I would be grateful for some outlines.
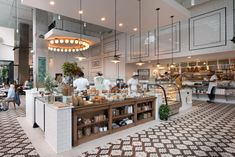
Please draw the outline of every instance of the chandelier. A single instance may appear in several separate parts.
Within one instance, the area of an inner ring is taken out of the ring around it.
[[[80,39],[81,38],[64,37],[55,37],[57,38],[52,38],[49,40],[48,49],[48,50],[56,52],[75,52],[84,51],[88,49],[90,45],[88,41]]]

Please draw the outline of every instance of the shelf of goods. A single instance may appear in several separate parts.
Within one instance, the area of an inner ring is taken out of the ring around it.
[[[235,87],[229,84],[225,84],[227,85],[219,85],[216,87],[215,88],[215,95],[217,100],[222,99],[220,100],[225,99],[226,101],[230,101],[230,100],[234,101],[235,95]],[[200,99],[204,97],[208,98],[207,97],[208,93],[207,95],[208,86],[204,85],[193,85],[189,86],[186,86],[192,88],[192,94],[194,95],[194,99]],[[220,84],[222,83],[217,83]]]
[[[176,85],[174,83],[166,82],[167,83],[155,84],[149,84],[149,87],[150,91],[160,94],[162,98],[162,103],[160,104],[165,104],[169,106],[170,110],[170,116],[175,114],[179,113],[179,110],[182,105],[181,102],[181,96],[180,91]]]
[[[91,104],[82,106],[78,106],[73,109],[72,117],[73,121],[73,146],[75,146],[88,141],[93,140],[106,135],[132,127],[136,125],[150,121],[155,119],[155,97],[151,96],[143,98],[129,98],[125,100],[121,101],[110,102],[106,102],[98,104]]]

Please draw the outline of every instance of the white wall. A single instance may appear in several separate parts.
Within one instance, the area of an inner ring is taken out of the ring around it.
[[[186,61],[188,55],[189,56],[196,56],[200,55],[211,54],[208,58],[213,58],[213,55],[215,60],[216,60],[219,55],[214,55],[216,53],[222,55],[223,58],[227,56],[228,56],[228,52],[231,51],[230,52],[235,50],[235,44],[230,41],[232,39],[233,35],[233,15],[232,0],[212,0],[201,5],[195,6],[190,9],[192,17],[212,11],[225,7],[226,7],[227,21],[226,25],[227,33],[226,31],[227,39],[227,45],[225,46],[221,46],[217,47],[209,48],[194,50],[189,51],[189,22],[188,20],[184,21],[181,21],[181,51],[178,53],[174,53],[175,60],[178,60],[175,58],[180,58],[181,62]],[[145,58],[143,58],[143,60],[148,61],[145,65],[141,67],[136,66],[134,62],[138,61],[130,58],[130,43],[128,43],[128,52],[127,56],[128,56],[127,62],[133,64],[127,64],[126,67],[126,77],[130,77],[132,72],[137,70],[138,69],[150,69],[150,75],[152,75],[154,69],[153,64],[156,63],[157,58],[154,54],[154,52],[150,52],[149,57]],[[160,62],[163,58],[163,60],[168,59],[168,63],[170,63],[171,54],[167,55],[160,55]],[[206,34],[199,34],[200,38],[203,39],[210,37],[210,34],[204,33]],[[228,57],[226,58],[231,58],[231,55]],[[207,60],[207,56],[206,58],[205,56],[205,60]],[[234,57],[235,59],[235,53],[234,55],[233,59]],[[151,61],[151,63],[147,63],[150,61]],[[128,40],[129,42],[129,37]]]
[[[40,51],[40,54],[48,57],[48,72],[53,76],[55,76],[55,73],[62,73],[61,65],[66,61],[76,61],[83,70],[87,79],[88,77],[91,82],[98,71],[103,72],[106,78],[115,79],[119,76],[121,78],[127,79],[131,76],[132,72],[137,70],[139,68],[134,64],[124,64],[127,63],[133,63],[138,60],[130,59],[130,36],[123,33],[117,36],[119,43],[118,49],[118,54],[121,54],[121,63],[116,65],[110,62],[114,53],[114,43],[111,42],[115,39],[114,38],[104,39],[101,44],[90,48],[86,51],[82,53],[88,57],[85,61],[79,61],[74,58],[79,54],[70,53],[58,53],[48,52],[46,42],[43,41],[43,45],[37,45],[37,51]],[[235,49],[235,45],[230,41],[233,35],[232,16],[232,0],[214,0],[197,6],[190,9],[192,17],[201,14],[218,9],[225,7],[227,7],[227,45],[225,46],[210,48],[202,49],[191,51],[189,49],[189,28],[188,30],[189,23],[188,19],[184,21],[181,21],[181,32],[180,30],[181,38],[181,50],[179,53],[175,53],[173,57],[184,57],[189,56],[206,54],[210,54],[218,52],[232,51]],[[142,68],[149,68],[151,71],[151,75],[154,68],[153,63],[157,58],[152,49],[148,57],[142,59],[146,61],[146,64]],[[172,58],[170,54],[166,55],[160,55],[160,59],[167,59]],[[93,67],[93,63],[96,61],[100,62],[99,66]],[[206,38],[209,34],[205,34]],[[152,64],[147,62],[152,61]],[[202,34],[201,38],[204,38]],[[42,40],[41,38],[37,40]]]
[[[218,47],[209,48],[194,50],[189,51],[189,23],[188,19],[184,21],[181,21],[181,28],[180,32],[181,36],[181,51],[178,53],[174,53],[174,58],[178,57],[189,56],[214,53],[219,52],[231,51],[235,49],[235,44],[233,44],[230,40],[232,39],[233,35],[233,27],[232,4],[232,0],[214,0],[205,3],[201,5],[196,6],[190,9],[192,17],[218,9],[225,7],[226,7],[227,21],[227,25],[226,23],[227,29],[227,45]],[[142,59],[146,61],[152,60],[156,60],[157,58],[154,54],[152,50],[149,55],[150,56]],[[207,34],[201,34],[199,35],[201,39],[203,39],[207,38],[213,34],[205,33]],[[160,59],[164,59],[171,58],[171,54],[165,55],[161,55],[161,52],[160,54]],[[138,61],[134,59],[130,59],[129,54],[128,56],[128,63],[134,62]],[[130,43],[129,41],[128,43],[128,53],[130,53]],[[169,18],[169,22],[170,24],[170,20]],[[129,40],[129,38],[128,37],[128,42]]]
[[[3,60],[14,61],[14,51],[12,49],[14,45],[14,29],[4,27],[0,27],[0,60]],[[2,45],[2,44],[6,44],[7,45]],[[5,46],[8,45],[10,46]]]

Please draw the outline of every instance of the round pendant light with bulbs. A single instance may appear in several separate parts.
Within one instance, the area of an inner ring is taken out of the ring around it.
[[[139,60],[136,64],[136,65],[141,66],[145,64],[141,59],[141,0],[137,0],[139,1]]]
[[[174,55],[173,57],[174,49],[174,48],[173,45],[174,47],[173,43],[174,45],[173,41],[174,43],[173,36],[173,30],[174,32],[173,28],[174,30],[173,26],[174,28],[173,23],[174,21],[173,20],[174,16],[169,17],[171,18],[171,51],[172,49],[171,56],[172,54],[171,59],[171,63],[170,68],[174,68],[175,66],[173,61],[174,57],[173,59]]]
[[[120,56],[118,55],[117,54],[117,44],[116,46],[117,40],[117,30],[116,32],[117,26],[117,0],[115,0],[115,6],[114,4],[115,8],[115,25],[114,36],[115,40],[114,38],[115,45],[115,49],[113,59],[110,61],[116,64],[119,63],[120,63],[120,58],[119,60]]]
[[[157,14],[157,40],[155,37],[155,55],[156,53],[156,39],[157,41],[157,62],[156,66],[159,67],[160,67],[159,56],[159,49],[160,51],[159,46],[159,41],[160,35],[159,32],[160,32],[159,28],[160,30],[159,25],[159,14],[160,8],[156,8]]]

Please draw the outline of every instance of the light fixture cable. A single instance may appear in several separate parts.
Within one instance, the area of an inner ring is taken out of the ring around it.
[[[173,55],[174,51],[173,44],[173,30],[174,32],[173,27],[173,20],[174,16],[171,16],[171,47],[172,51],[171,64],[173,67]]]
[[[18,17],[19,19],[18,15],[19,17],[18,6],[18,0],[16,0],[16,33],[19,33],[19,20]]]
[[[112,61],[114,64],[115,62],[115,64],[120,62],[119,58],[117,54],[117,44],[116,46],[117,40],[117,1],[115,0],[115,6],[114,4],[115,8],[115,20],[114,18],[115,22],[115,26],[113,27],[115,27],[114,32],[114,43],[115,41],[114,46],[115,50],[114,51],[114,57]]]
[[[160,33],[159,26],[159,14],[160,8],[155,9],[157,10],[157,66],[160,66],[159,57],[159,50],[160,52],[159,43],[160,42],[159,39],[160,39],[159,34]]]
[[[135,64],[141,66],[145,63],[143,61],[142,63],[141,56],[141,0],[137,0],[139,1],[139,61]]]
[[[139,0],[139,61],[141,61],[141,0]]]
[[[80,25],[80,42],[82,42],[82,34],[84,31],[83,25],[84,26],[82,23],[82,12],[83,14],[82,5],[82,0],[80,0],[80,11],[79,9],[80,20],[81,24]],[[78,50],[80,51],[80,56],[78,57],[80,61],[81,60],[85,59],[87,58],[83,55],[82,51]]]

